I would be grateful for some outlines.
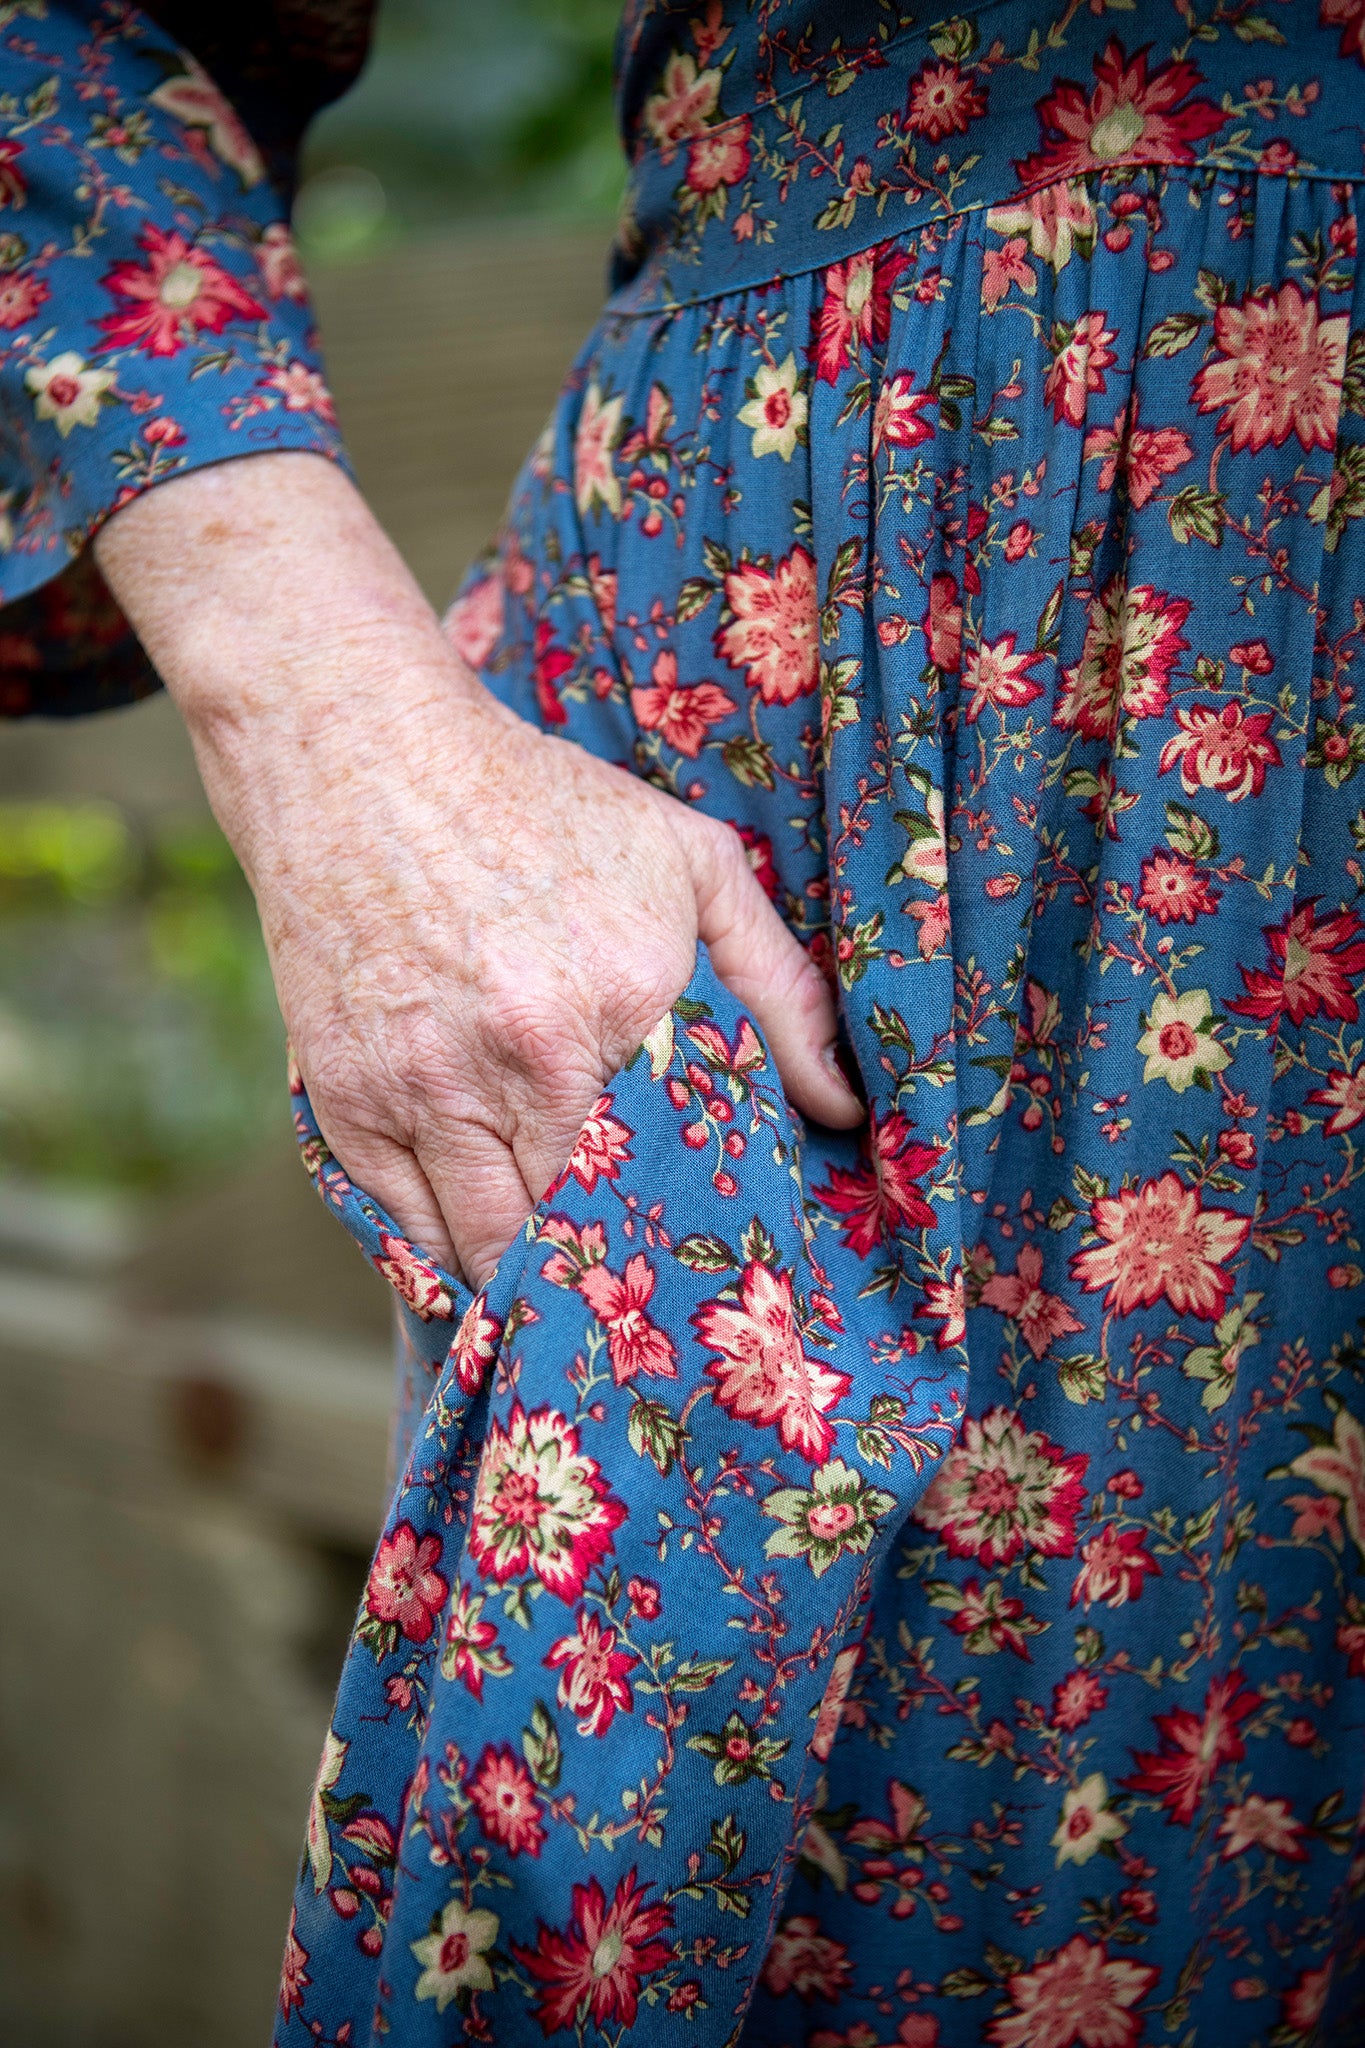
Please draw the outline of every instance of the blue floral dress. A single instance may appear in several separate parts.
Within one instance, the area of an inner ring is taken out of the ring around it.
[[[737,826],[775,903],[831,974],[870,1118],[850,1137],[801,1124],[751,1020],[700,957],[691,985],[593,1107],[564,1173],[476,1298],[408,1241],[329,1156],[296,1076],[298,1132],[323,1194],[403,1300],[407,1358],[399,1469],[318,1776],[280,1995],[279,2045],[676,2041],[723,2048],[1326,2048],[1365,2036],[1365,1251],[1365,716],[1365,295],[1358,280],[1365,0],[1003,1],[930,25],[881,4],[634,3],[621,30],[621,113],[634,171],[613,296],[516,488],[504,533],[449,615],[455,644],[517,710]]]

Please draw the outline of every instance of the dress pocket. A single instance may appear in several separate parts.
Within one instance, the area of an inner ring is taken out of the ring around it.
[[[570,1158],[499,1260],[492,1275],[478,1293],[405,1235],[384,1207],[352,1182],[323,1139],[295,1059],[288,1062],[294,1126],[303,1162],[321,1197],[394,1293],[398,1322],[398,1391],[394,1449],[396,1470],[401,1471],[427,1400],[447,1365],[464,1394],[474,1392],[491,1357],[488,1332],[504,1327],[505,1315],[497,1310],[512,1299],[527,1258],[558,1195],[570,1179],[591,1192],[599,1180],[614,1181],[632,1155],[624,1128],[611,1114],[611,1105],[624,1076],[643,1061],[657,1080],[672,1059],[678,1026],[707,1008],[700,988],[712,980],[704,950],[700,948],[689,984],[627,1062],[606,1080],[576,1139]]]

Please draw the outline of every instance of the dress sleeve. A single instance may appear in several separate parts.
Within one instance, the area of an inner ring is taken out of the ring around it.
[[[333,404],[323,374],[307,290],[292,246],[284,194],[243,119],[196,57],[139,9],[92,0],[53,0],[41,14],[4,9],[0,47],[0,715],[74,713],[128,700],[156,688],[157,679],[101,578],[87,544],[112,512],[167,478],[232,457],[278,449],[306,449],[344,460]]]

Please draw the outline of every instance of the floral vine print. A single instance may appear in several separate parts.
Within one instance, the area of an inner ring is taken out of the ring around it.
[[[279,2042],[743,2042],[779,2048],[1300,2048],[1361,2038],[1365,1758],[1365,1152],[1365,722],[1365,329],[1357,254],[1360,11],[1355,5],[1045,10],[1009,2],[923,30],[876,9],[640,8],[622,30],[637,252],[519,481],[504,533],[449,615],[454,642],[517,710],[737,826],[771,898],[833,977],[870,1116],[851,1138],[798,1123],[752,1021],[701,959],[690,987],[593,1109],[565,1173],[474,1301],[344,1178],[298,1093],[299,1134],[322,1191],[406,1304],[401,1474],[363,1604],[319,1781],[281,1991]]]

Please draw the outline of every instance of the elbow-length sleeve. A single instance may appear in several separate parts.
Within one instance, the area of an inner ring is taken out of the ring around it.
[[[197,467],[256,452],[301,448],[339,459],[343,451],[287,218],[290,157],[310,109],[297,105],[301,69],[277,42],[271,69],[238,87],[230,59],[214,74],[152,14],[180,26],[173,7],[139,10],[116,0],[57,0],[42,11],[4,9],[0,53],[0,715],[73,713],[127,700],[156,688],[156,677],[101,578],[88,544],[106,518],[140,492]],[[218,10],[201,7],[188,17],[211,29]],[[364,53],[363,35],[341,81],[348,82]],[[212,37],[188,31],[216,59]],[[313,90],[314,107],[337,88]]]

